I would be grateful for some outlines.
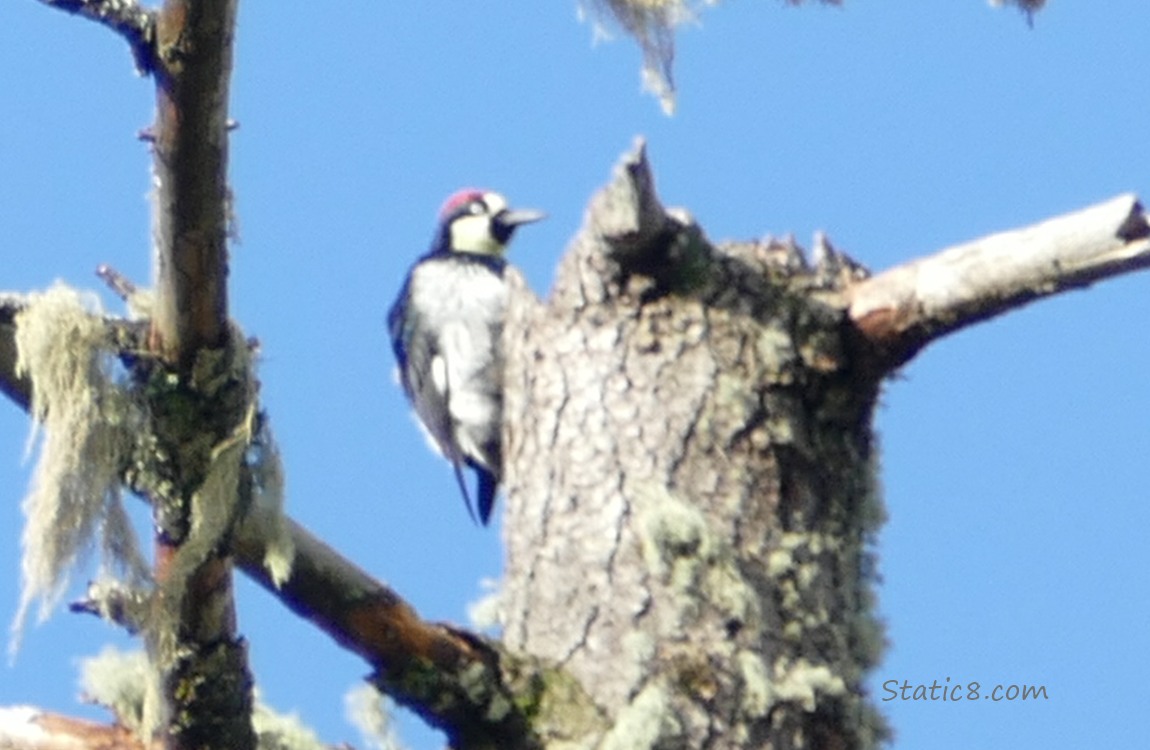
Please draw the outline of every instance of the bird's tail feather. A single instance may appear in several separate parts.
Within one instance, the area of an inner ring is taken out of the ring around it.
[[[456,479],[464,500],[465,506],[473,522],[478,523],[464,476],[461,462],[457,460],[452,460],[452,463]],[[480,515],[483,519],[483,524],[486,525],[487,521],[483,511],[483,497],[482,493],[479,500]]]
[[[477,467],[477,506],[480,520],[485,527],[490,519],[494,506],[498,482],[494,474],[482,467]]]

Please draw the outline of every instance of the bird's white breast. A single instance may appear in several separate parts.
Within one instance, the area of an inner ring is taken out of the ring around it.
[[[499,348],[507,291],[503,279],[488,267],[478,264],[433,259],[423,263],[413,272],[410,290],[412,308],[420,310],[426,319],[422,321],[422,329],[437,332],[437,354],[432,364],[431,376],[434,388],[448,396],[448,406],[456,431],[456,438],[467,455],[482,456],[479,446],[492,438],[485,432],[499,424],[501,402],[502,366]],[[478,433],[471,435],[471,429],[479,429]]]

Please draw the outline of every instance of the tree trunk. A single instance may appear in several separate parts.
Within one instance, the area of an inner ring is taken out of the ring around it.
[[[660,207],[641,145],[622,162],[611,185],[593,200],[584,229],[565,260],[549,303],[543,306],[521,289],[514,296],[507,331],[507,567],[503,605],[506,648],[556,660],[583,684],[611,723],[603,748],[850,748],[870,746],[886,730],[864,697],[863,672],[878,659],[883,638],[873,607],[874,560],[870,542],[883,514],[875,488],[872,419],[878,376],[858,355],[838,284],[853,275],[832,273],[832,258],[810,271],[792,243],[771,242],[711,247],[690,220]]]

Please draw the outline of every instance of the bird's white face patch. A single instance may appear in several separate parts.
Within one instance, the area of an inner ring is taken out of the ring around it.
[[[484,202],[487,206],[489,215],[493,216],[508,208],[507,200],[501,194],[493,192],[488,192],[483,195]]]
[[[503,196],[493,191],[482,194],[482,201],[472,202],[472,211],[452,221],[450,229],[452,249],[457,251],[491,255],[501,255],[505,248],[493,235],[491,229],[491,222],[494,216],[507,208],[508,204]]]

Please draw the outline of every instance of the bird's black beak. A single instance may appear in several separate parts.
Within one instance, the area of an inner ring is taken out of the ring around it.
[[[494,216],[492,222],[492,234],[502,243],[507,242],[514,231],[518,226],[539,221],[547,216],[544,212],[531,209],[504,209]]]

